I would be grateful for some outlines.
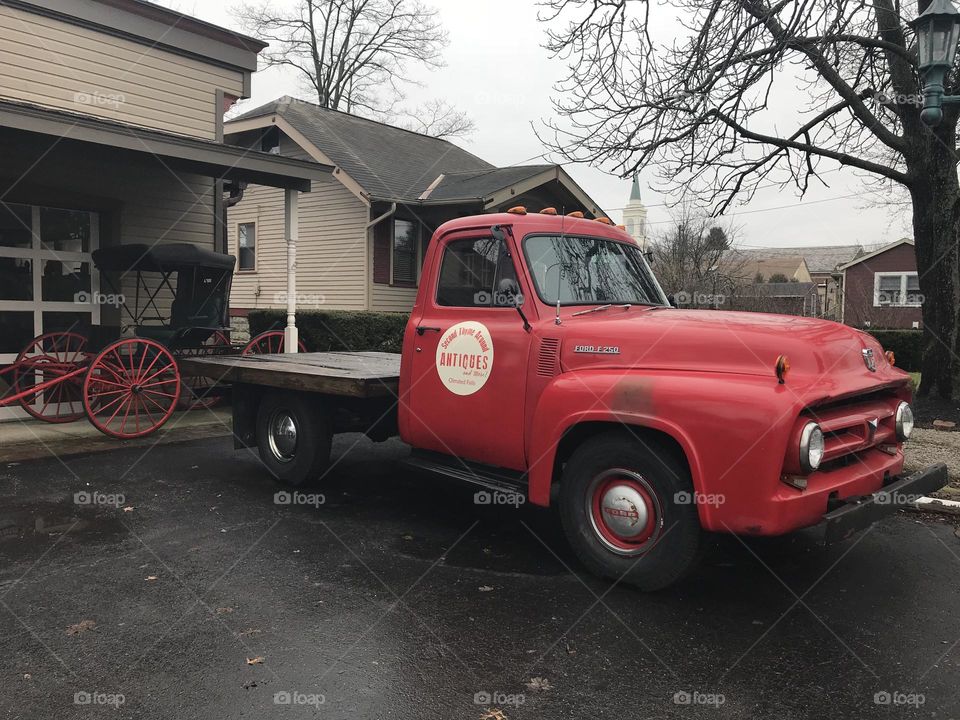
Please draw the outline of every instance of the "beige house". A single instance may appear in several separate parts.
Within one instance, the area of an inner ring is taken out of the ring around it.
[[[139,0],[0,0],[0,213],[0,365],[11,362],[30,339],[44,332],[70,330],[86,333],[95,325],[122,325],[119,310],[98,301],[102,281],[90,260],[93,249],[116,244],[186,242],[210,249],[225,249],[224,207],[236,199],[241,181],[276,187],[294,208],[298,194],[330,179],[331,167],[222,144],[222,116],[233,102],[247,95],[263,43]],[[129,278],[122,279],[124,293],[134,294]]]
[[[462,215],[501,211],[516,205],[526,205],[531,211],[553,206],[560,212],[582,211],[589,217],[603,215],[598,206],[559,165],[541,165],[498,168],[450,142],[286,97],[244,113],[225,124],[225,140],[242,147],[334,166],[333,181],[302,198],[297,253],[297,305],[299,309],[340,309],[408,312],[413,305],[425,249],[433,231],[445,221]],[[244,189],[242,203],[229,209],[229,249],[239,258],[231,298],[231,312],[241,316],[256,308],[283,308],[286,304],[286,253],[282,230],[283,194],[275,188],[251,185]]]

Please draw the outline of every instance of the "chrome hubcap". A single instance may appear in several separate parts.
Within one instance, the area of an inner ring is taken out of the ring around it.
[[[586,513],[596,537],[609,550],[619,555],[636,556],[645,553],[657,543],[661,534],[663,523],[663,509],[656,492],[642,475],[630,470],[616,468],[605,471],[593,479],[586,495]]]
[[[617,484],[612,486],[603,493],[600,501],[601,511],[605,523],[612,533],[625,540],[631,540],[642,534],[648,523],[649,513],[646,503],[638,491],[629,485]]]
[[[292,416],[284,410],[275,410],[271,415],[268,425],[268,437],[270,449],[275,458],[281,462],[288,462],[295,458],[297,442],[297,426]]]

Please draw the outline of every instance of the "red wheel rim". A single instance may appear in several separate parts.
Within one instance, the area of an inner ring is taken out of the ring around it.
[[[36,337],[18,354],[15,364],[13,385],[18,393],[51,380],[84,366],[89,362],[90,354],[86,352],[87,338],[75,332],[50,332]],[[54,384],[35,394],[21,398],[19,402],[25,411],[36,419],[52,423],[63,423],[75,421],[85,415],[82,394],[82,380],[79,376]]]
[[[284,352],[285,335],[283,331],[267,331],[253,338],[243,349],[240,355],[265,354],[271,354]],[[298,338],[298,346],[299,352],[308,352],[303,340]]]
[[[84,407],[91,422],[98,430],[109,436],[124,439],[143,437],[158,429],[167,421],[177,405],[180,394],[181,378],[175,359],[168,349],[156,342],[141,338],[129,338],[114,343],[105,348],[92,362],[83,382]]]
[[[586,496],[586,510],[596,536],[606,548],[619,555],[639,555],[648,551],[659,539],[663,524],[663,507],[656,492],[642,476],[632,471],[617,468],[605,471],[596,477],[591,483]]]

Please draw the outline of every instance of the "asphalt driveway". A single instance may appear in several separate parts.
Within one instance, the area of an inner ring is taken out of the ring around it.
[[[900,514],[841,546],[821,548],[814,533],[745,544],[733,538],[716,539],[700,572],[680,587],[648,596],[592,578],[570,556],[549,511],[475,504],[472,489],[410,475],[393,462],[407,451],[399,441],[378,445],[347,435],[335,443],[336,468],[322,486],[295,497],[282,495],[251,454],[235,452],[226,438],[28,462],[0,468],[0,679],[0,716],[11,718],[559,718],[770,718],[959,717],[960,541],[952,525],[914,514]]]

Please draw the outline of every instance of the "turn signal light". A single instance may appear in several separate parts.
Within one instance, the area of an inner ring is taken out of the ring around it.
[[[597,217],[599,218],[595,218],[595,221],[608,225],[613,225],[613,223],[609,218],[605,217]]]
[[[575,218],[584,218],[584,213],[580,211],[574,211],[569,213],[568,212],[567,216]]]
[[[542,214],[549,215],[557,215],[557,210],[553,207],[548,207],[543,209],[539,212]]]
[[[780,384],[783,384],[790,369],[790,363],[788,357],[785,355],[781,355],[777,358],[775,367],[776,375]]]
[[[509,208],[506,212],[513,214],[523,215],[527,214],[527,209],[523,206],[514,206],[516,207]]]
[[[892,351],[886,351],[885,356],[890,365],[893,366],[895,365],[895,353]]]

